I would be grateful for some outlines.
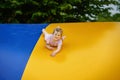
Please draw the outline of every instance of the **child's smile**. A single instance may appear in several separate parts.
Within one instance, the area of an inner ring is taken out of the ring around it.
[[[58,32],[55,31],[53,35],[55,37],[53,39],[56,41],[61,39],[61,34],[62,33]]]

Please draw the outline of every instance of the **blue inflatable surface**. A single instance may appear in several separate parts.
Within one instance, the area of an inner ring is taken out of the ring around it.
[[[32,49],[33,51],[34,46],[36,43],[41,33],[41,29],[46,27],[49,24],[0,24],[0,80],[20,80],[22,75],[24,71],[24,69],[31,54]]]

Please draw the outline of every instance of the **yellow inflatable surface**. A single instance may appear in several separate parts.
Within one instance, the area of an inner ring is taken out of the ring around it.
[[[52,33],[53,29],[57,26],[61,26],[64,32],[64,34],[66,37],[63,43],[63,47],[61,51],[54,57],[52,57],[49,55],[53,52],[44,47],[46,46],[45,45],[43,33],[40,37],[36,45],[33,50],[25,69],[24,73],[22,77],[22,80],[120,80],[120,23],[106,22],[91,22],[93,23],[87,22],[89,23],[61,23],[51,24],[46,27],[46,31],[50,33]]]

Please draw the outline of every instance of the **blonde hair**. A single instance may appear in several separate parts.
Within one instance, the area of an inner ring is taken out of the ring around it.
[[[53,32],[53,35],[55,31],[60,32],[62,36],[63,32],[63,31],[59,26],[55,28]]]

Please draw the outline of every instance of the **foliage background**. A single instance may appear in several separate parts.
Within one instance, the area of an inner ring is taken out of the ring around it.
[[[100,21],[98,22],[107,21],[107,22],[110,21],[119,22],[120,20],[120,13],[115,13],[117,14],[111,15],[113,14],[109,11],[113,9],[111,6],[108,5],[113,5],[117,6],[117,10],[120,12],[120,0],[0,0],[0,23],[51,23],[68,22],[91,22]],[[108,7],[103,7],[105,6],[110,6]]]

